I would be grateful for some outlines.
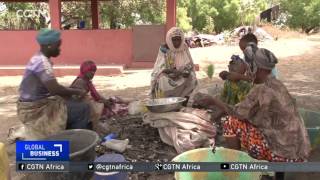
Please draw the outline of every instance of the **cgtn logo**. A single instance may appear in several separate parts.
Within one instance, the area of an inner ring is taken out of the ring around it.
[[[16,146],[16,153],[17,161],[68,161],[69,159],[69,142],[67,141],[17,141]]]
[[[23,18],[23,17],[28,18],[39,17],[37,18],[41,17],[41,14],[43,17],[47,17],[48,15],[48,11],[46,10],[23,10],[19,9],[21,10],[17,10],[16,15],[19,18]]]

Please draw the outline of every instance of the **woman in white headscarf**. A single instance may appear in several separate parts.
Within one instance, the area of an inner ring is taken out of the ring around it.
[[[174,97],[188,97],[193,91],[196,87],[198,83],[197,82],[193,61],[188,48],[185,42],[184,34],[182,30],[176,27],[172,27],[167,33],[166,38],[166,44],[161,46],[159,50],[158,56],[153,70],[151,81],[151,95],[153,98]]]

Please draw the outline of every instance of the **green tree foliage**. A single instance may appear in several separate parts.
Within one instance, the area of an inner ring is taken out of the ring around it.
[[[214,30],[214,22],[212,17],[208,16],[206,18],[206,25],[203,30],[205,33],[212,33]]]
[[[119,25],[122,18],[120,8],[122,6],[123,6],[127,5],[125,4],[122,5],[120,1],[116,0],[112,0],[110,1],[104,1],[100,2],[100,10],[99,8],[100,16],[100,26],[101,28],[105,28],[116,29],[119,22]],[[133,18],[129,18],[128,17],[127,22],[131,22]],[[124,11],[123,14],[127,15]],[[130,17],[132,16],[127,16]]]
[[[191,18],[191,22],[193,29],[199,31],[203,31],[207,33],[210,33],[214,31],[218,33],[228,29],[231,29],[239,25],[247,25],[252,24],[261,11],[267,7],[267,2],[264,0],[188,0],[178,0],[179,8],[183,8],[187,9],[187,16]]]
[[[70,1],[68,2],[62,2],[61,10],[62,20],[62,24],[65,25],[71,24],[74,27],[76,27],[79,22],[80,21],[84,21],[85,23],[86,28],[90,28],[92,27],[91,16],[91,2],[89,1]]]
[[[313,28],[318,27],[320,26],[320,1],[318,0],[306,0],[302,1],[298,0],[281,0],[281,6],[285,12],[289,15],[288,18],[288,24],[291,28],[300,29],[301,29],[307,33],[311,31]]]
[[[136,24],[163,24],[165,20],[165,1],[161,0],[162,1],[156,0],[113,0],[109,1],[101,2],[101,6],[100,11],[101,20],[100,25],[103,27],[114,29],[120,26],[124,28],[129,28]]]
[[[20,17],[16,14],[19,9],[22,13],[26,10],[38,10],[44,12],[48,12],[48,7],[46,3],[10,3],[6,2],[5,5],[7,10],[0,15],[0,28],[3,29],[38,29],[42,28],[47,27],[46,21],[46,17],[37,12],[39,16],[29,17]]]
[[[190,16],[188,14],[188,10],[190,6],[190,0],[179,0],[177,4],[177,26],[181,28],[185,31],[188,31],[192,29],[192,20]]]
[[[107,1],[100,1],[99,7],[100,17],[100,26],[103,28],[108,28],[115,29],[120,27],[123,28],[129,28],[136,24],[164,24],[165,20],[165,0],[109,0]],[[44,5],[48,9],[48,3],[5,3],[8,9],[9,10],[0,16],[0,29],[39,29],[47,26],[45,22],[47,20],[43,17],[37,18],[32,17],[30,18],[19,19],[16,15],[16,11],[21,9],[24,10],[37,10]],[[62,3],[62,25],[70,25],[75,28],[80,21],[85,21],[86,28],[92,28],[91,15],[91,5],[90,1],[67,1]],[[186,26],[188,30],[191,28]]]
[[[241,2],[240,0],[240,4],[239,15],[240,13],[239,19],[241,24],[244,25],[253,25],[255,21],[257,16],[264,10],[267,9],[268,2],[264,0],[242,0]],[[270,6],[276,2],[269,2]]]
[[[182,7],[178,7],[177,10],[177,26],[184,30],[184,31],[188,31],[192,29],[192,25],[191,24],[192,20],[191,18],[187,16],[187,9]]]
[[[213,5],[218,13],[214,16],[213,17],[215,24],[215,31],[219,33],[223,31],[224,30],[233,28],[238,25],[239,19],[239,13],[240,5],[239,0],[226,0],[222,1],[218,0],[211,0],[211,5]]]
[[[150,23],[157,24],[164,23],[165,21],[166,1],[164,0],[136,0],[136,3],[135,3],[137,7],[135,11],[135,13],[140,14],[142,22],[143,21],[145,21]]]
[[[290,27],[302,29],[307,32],[314,28],[319,26],[320,22],[320,0],[178,0],[177,15],[177,25],[186,31],[193,30],[201,32],[210,33],[214,32],[219,33],[223,31],[230,30],[241,25],[252,25],[255,21],[256,17],[264,10],[274,5],[280,4],[282,9],[289,15],[287,23]],[[114,29],[119,28],[128,28],[138,24],[165,24],[166,0],[109,0],[99,2],[100,22],[100,27]],[[16,16],[16,10],[48,10],[48,3],[6,3],[8,11],[0,14],[0,28],[5,29],[39,29],[47,26],[46,22],[48,18],[43,16],[26,18],[20,18]],[[91,28],[91,12],[90,1],[66,1],[62,3],[62,17],[63,25],[71,24],[74,28],[80,20],[85,22],[87,28]]]
[[[210,0],[190,0],[189,6],[188,9],[188,14],[191,18],[192,19],[192,23],[193,29],[197,30],[198,31],[203,31],[203,30],[205,27],[208,31],[210,27],[210,23],[212,23],[213,19],[214,16],[218,15],[218,12],[216,8],[210,4]]]

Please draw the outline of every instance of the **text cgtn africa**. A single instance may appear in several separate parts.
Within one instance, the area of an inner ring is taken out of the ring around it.
[[[42,171],[40,170],[54,171],[61,170],[65,170],[65,166],[62,164],[27,164],[26,167],[27,170],[38,170]]]
[[[28,18],[36,17],[38,18],[42,15],[43,17],[47,17],[48,15],[48,11],[46,10],[21,10],[22,9],[16,11],[16,16],[19,18],[25,17]]]
[[[231,163],[230,165],[230,169],[233,170],[268,170],[269,166],[268,168],[268,165],[264,164],[249,164],[235,163]]]
[[[201,166],[199,164],[183,163],[159,163],[155,165],[155,167],[157,170],[161,170],[178,171],[183,170],[190,171],[194,171],[201,170]]]
[[[31,157],[48,156],[52,157],[56,157],[60,156],[60,152],[58,151],[46,151],[44,147],[43,146],[43,145],[34,144],[30,145],[28,145],[26,144],[24,148],[26,149],[24,150],[29,150],[30,154]]]

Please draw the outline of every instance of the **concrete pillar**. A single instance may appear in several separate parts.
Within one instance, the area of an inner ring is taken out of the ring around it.
[[[166,0],[166,29],[167,31],[171,28],[175,26],[176,26],[176,8],[177,4],[176,0]]]
[[[61,0],[49,0],[50,19],[51,23],[51,28],[56,29],[61,29]]]
[[[92,22],[92,28],[95,29],[99,29],[99,15],[98,4],[98,0],[91,0],[91,6]]]

